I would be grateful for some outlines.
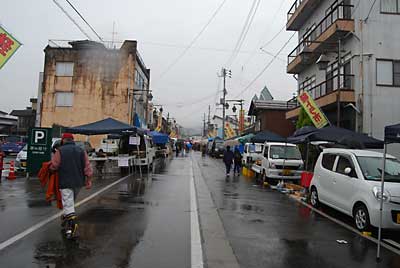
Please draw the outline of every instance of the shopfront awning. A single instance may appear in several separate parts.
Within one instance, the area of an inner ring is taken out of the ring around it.
[[[136,127],[130,125],[120,121],[111,118],[107,118],[99,121],[87,124],[74,127],[67,128],[66,131],[70,133],[88,135],[92,135],[113,134],[121,134],[128,131],[136,133],[142,131]]]

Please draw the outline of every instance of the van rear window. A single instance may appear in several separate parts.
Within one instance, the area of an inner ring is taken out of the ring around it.
[[[332,154],[323,154],[322,163],[322,165],[324,168],[332,171],[333,169],[334,164],[336,157],[336,155]]]

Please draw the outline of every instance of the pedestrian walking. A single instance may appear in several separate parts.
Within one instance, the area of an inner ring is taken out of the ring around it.
[[[233,153],[230,149],[230,146],[227,146],[223,156],[223,162],[225,163],[226,171],[226,176],[228,177],[230,176],[230,172],[232,164],[234,158],[234,154]]]
[[[61,194],[63,209],[62,226],[67,238],[73,238],[76,234],[78,226],[77,222],[77,218],[75,210],[75,200],[80,190],[84,185],[88,189],[90,189],[92,184],[91,178],[93,174],[93,171],[90,164],[87,153],[81,148],[75,144],[73,135],[69,133],[64,133],[62,136],[61,146],[55,152],[51,160],[51,169],[57,171],[59,176],[59,186]]]
[[[235,148],[234,155],[234,176],[235,176],[237,172],[237,175],[240,175],[242,160],[242,156],[239,150],[239,148]]]

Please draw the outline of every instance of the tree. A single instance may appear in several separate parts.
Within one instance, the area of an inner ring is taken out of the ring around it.
[[[300,111],[298,119],[296,123],[296,129],[299,129],[305,126],[313,126],[313,122],[312,121],[304,109],[305,108],[301,108]]]
[[[313,171],[314,166],[319,153],[316,148],[312,146],[308,146],[308,148],[306,144],[299,144],[299,148],[302,154],[303,160],[304,158],[307,163],[309,163],[307,166],[307,171]],[[305,126],[313,126],[313,122],[312,121],[304,109],[305,108],[301,108],[299,115],[298,120],[296,124],[296,129],[299,129]]]

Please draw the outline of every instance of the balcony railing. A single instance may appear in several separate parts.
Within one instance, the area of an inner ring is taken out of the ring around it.
[[[325,96],[339,89],[345,91],[354,90],[354,75],[350,74],[340,74],[342,75],[337,75],[317,85],[312,87],[308,87],[300,88],[299,92],[304,90],[308,92],[313,98],[315,100]],[[287,107],[292,106],[295,102],[297,108],[300,104],[298,102],[296,97],[295,97],[287,101]]]
[[[317,99],[339,89],[344,90],[353,90],[354,88],[354,75],[350,75],[340,74],[342,75],[337,75],[313,87],[309,89],[304,89],[302,90],[307,90],[314,99]]]
[[[308,52],[307,49],[311,44],[318,42],[317,39],[332,25],[339,20],[345,20],[352,21],[352,9],[353,5],[347,5],[342,3],[339,4],[328,13],[312,31],[304,37],[302,41],[298,45],[288,56],[288,65],[295,60],[297,56],[304,52]]]
[[[291,7],[287,14],[287,20],[288,22],[295,13],[298,8],[304,0],[296,0]]]

